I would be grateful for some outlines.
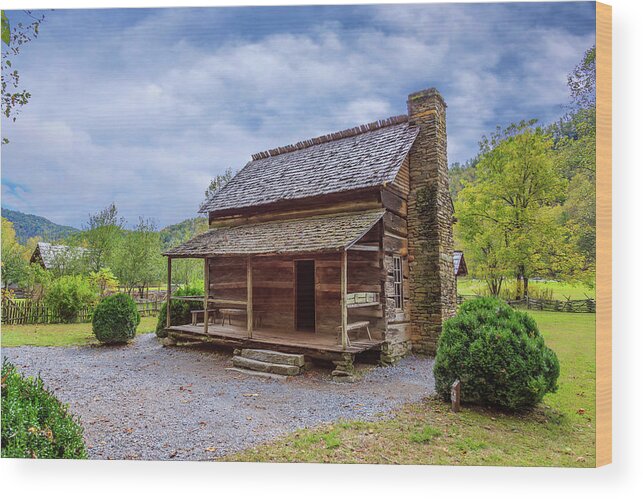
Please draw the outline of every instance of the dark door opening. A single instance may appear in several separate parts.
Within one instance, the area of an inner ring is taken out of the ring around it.
[[[296,330],[315,331],[315,267],[314,260],[296,260],[295,265],[296,293]]]

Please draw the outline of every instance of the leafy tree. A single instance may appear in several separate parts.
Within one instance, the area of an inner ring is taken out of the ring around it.
[[[67,246],[64,248],[56,251],[52,259],[49,270],[54,278],[66,275],[70,275],[87,274],[90,261],[90,253],[84,248],[73,246]]]
[[[101,268],[99,271],[90,273],[89,277],[92,284],[98,288],[101,297],[116,289],[118,285],[118,281],[117,279],[109,268]]]
[[[101,268],[110,267],[115,256],[115,252],[123,236],[124,219],[118,216],[117,206],[113,203],[97,213],[89,215],[88,222],[81,234],[72,236],[71,241],[79,245],[79,238],[83,239],[89,249],[89,267],[91,271],[99,272]]]
[[[482,141],[480,160],[476,167],[476,181],[467,183],[458,196],[456,211],[460,224],[460,231],[466,243],[471,263],[484,273],[489,281],[490,289],[499,290],[498,284],[504,276],[513,275],[516,279],[516,297],[527,296],[529,278],[538,274],[546,268],[549,273],[556,264],[556,271],[560,271],[560,260],[568,251],[561,249],[561,241],[564,237],[560,230],[556,210],[565,192],[565,182],[553,162],[551,152],[552,145],[551,138],[540,128],[535,126],[535,120],[510,126],[505,131],[498,131]],[[548,246],[552,240],[558,241],[558,245]]]
[[[566,123],[573,132],[558,142],[556,149],[556,160],[561,166],[569,181],[566,201],[563,207],[565,222],[577,251],[582,255],[582,274],[588,284],[594,284],[596,257],[596,110],[595,92],[596,88],[595,59],[596,53],[594,45],[586,52],[582,61],[569,76],[568,80],[574,111],[565,119]]]
[[[457,162],[453,163],[448,170],[451,196],[453,200],[456,200],[458,194],[464,187],[466,183],[474,180],[476,171],[475,167],[479,159],[477,156],[476,158],[469,160],[464,164]]]
[[[1,218],[1,258],[2,282],[5,289],[10,285],[24,285],[28,280],[28,273],[29,271],[28,262],[24,257],[25,250],[17,241],[13,224],[4,218]]]
[[[198,234],[205,232],[208,228],[208,218],[202,216],[184,220],[176,224],[171,225],[164,228],[159,231],[163,250],[171,248],[184,242]]]
[[[37,263],[29,264],[27,278],[25,285],[26,290],[33,300],[39,300],[43,298],[49,286],[54,278],[52,274]]]
[[[116,275],[121,284],[125,286],[129,292],[136,287],[140,288],[141,294],[146,286],[159,281],[162,277],[164,260],[161,254],[160,236],[153,221],[141,219],[133,231],[128,231],[124,236],[117,252],[114,269]]]
[[[79,275],[66,275],[53,280],[46,291],[44,299],[46,304],[54,309],[58,314],[63,322],[68,323],[75,322],[83,309],[93,305],[97,302],[98,296],[98,290],[87,277]]]
[[[2,20],[2,42],[3,46],[1,68],[1,106],[3,115],[15,122],[20,108],[28,103],[31,95],[26,89],[20,89],[20,76],[18,70],[14,68],[12,60],[18,56],[23,45],[37,38],[41,24],[44,20],[44,15],[36,17],[29,11],[23,11],[24,15],[30,19],[29,23],[17,22],[13,28],[4,9],[1,14]],[[8,143],[8,139],[2,138],[3,143]]]

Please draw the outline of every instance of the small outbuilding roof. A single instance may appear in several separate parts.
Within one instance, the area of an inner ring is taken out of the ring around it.
[[[33,263],[40,262],[45,269],[50,270],[58,264],[59,264],[62,259],[79,258],[87,254],[88,249],[80,247],[72,247],[64,245],[55,245],[43,242],[38,242],[30,261]]]
[[[455,275],[459,277],[460,276],[467,276],[468,272],[465,259],[464,260],[464,255],[462,251],[456,250],[453,255],[454,269]]]
[[[337,251],[349,247],[366,234],[383,217],[384,209],[363,212],[334,214],[305,218],[282,220],[229,227],[213,228],[180,245],[165,252],[165,256],[184,258],[202,258],[208,256],[259,255],[305,253],[328,251]]]
[[[420,129],[410,124],[407,116],[403,115],[308,140],[292,145],[254,154],[251,161],[229,182],[202,205],[200,211],[204,213],[271,204],[277,202],[377,187],[394,180]]]

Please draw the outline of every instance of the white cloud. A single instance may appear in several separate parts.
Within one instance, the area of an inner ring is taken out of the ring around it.
[[[436,85],[447,99],[450,160],[465,160],[476,152],[479,136],[518,117],[529,118],[533,113],[546,119],[567,98],[565,76],[592,42],[591,36],[573,34],[561,28],[524,28],[494,22],[494,16],[483,21],[469,5],[453,5],[441,8],[377,7],[371,22],[358,26],[327,23],[290,33],[279,32],[244,38],[245,33],[222,29],[226,38],[208,43],[198,43],[186,35],[185,29],[207,30],[207,23],[197,17],[203,12],[178,9],[151,11],[143,19],[124,27],[109,20],[110,12],[104,11],[106,27],[91,26],[91,17],[69,26],[69,18],[51,13],[38,38],[20,60],[23,80],[34,96],[16,123],[2,126],[11,143],[3,149],[3,178],[29,189],[27,194],[3,186],[3,205],[51,217],[56,222],[79,225],[88,213],[114,201],[132,223],[140,216],[155,216],[163,226],[195,214],[209,179],[229,166],[240,168],[254,152],[404,112],[407,93]],[[493,10],[500,21],[512,12],[509,6]],[[210,20],[215,28],[225,21],[216,14]]]

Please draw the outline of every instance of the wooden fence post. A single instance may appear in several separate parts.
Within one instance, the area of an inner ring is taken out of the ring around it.
[[[460,380],[456,380],[451,387],[451,402],[452,406],[451,407],[452,411],[456,413],[460,411],[461,384]]]

